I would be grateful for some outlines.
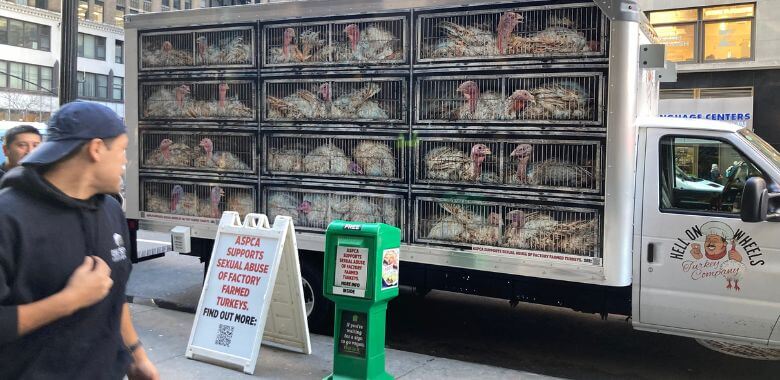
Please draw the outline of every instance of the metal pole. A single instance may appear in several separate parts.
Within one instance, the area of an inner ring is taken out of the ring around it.
[[[59,99],[60,105],[76,100],[78,96],[77,65],[78,59],[77,53],[78,21],[77,12],[79,3],[78,0],[62,0],[61,41],[61,50],[59,84]]]

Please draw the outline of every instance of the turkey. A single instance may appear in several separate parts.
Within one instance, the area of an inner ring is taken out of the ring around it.
[[[513,92],[508,98],[504,99],[500,94],[491,91],[481,93],[478,84],[473,81],[467,81],[458,86],[457,90],[466,99],[466,103],[459,107],[455,112],[455,119],[460,120],[499,120],[519,118],[520,112],[530,103],[535,103],[535,98],[532,94],[525,90],[518,90]]]
[[[331,220],[338,219],[355,222],[374,223],[384,222],[383,217],[383,209],[369,198],[356,196],[343,201],[332,203],[331,206],[336,215],[332,215]]]
[[[442,41],[433,49],[432,56],[436,58],[471,57],[498,56],[506,53],[510,36],[519,23],[524,19],[520,14],[513,12],[506,12],[500,16],[496,29],[495,37],[492,31],[482,29],[474,26],[464,26],[448,21],[442,21],[438,25],[448,36]]]
[[[744,264],[742,255],[737,251],[735,242],[732,238],[731,245],[728,255],[728,259],[721,264],[720,268],[723,276],[727,282],[726,289],[732,289],[736,291],[740,291],[739,283],[746,268]]]
[[[231,38],[226,38],[222,39],[215,44],[210,44],[205,36],[201,36],[196,39],[197,56],[196,64],[200,65],[219,64],[238,64],[250,62],[251,53],[249,44],[248,46],[241,35]]]
[[[186,193],[181,185],[175,185],[172,189],[170,199],[170,206],[168,211],[173,214],[192,216],[198,216],[198,199],[193,193]]]
[[[301,172],[303,169],[303,154],[300,148],[294,147],[274,147],[269,149],[268,154],[267,170],[271,172]]]
[[[386,144],[379,142],[367,141],[363,141],[356,146],[352,151],[352,155],[356,163],[363,171],[365,175],[387,178],[394,178],[396,175],[396,160],[392,149]]]
[[[199,211],[198,216],[208,218],[217,219],[221,217],[221,214],[219,206],[221,202],[222,198],[225,194],[224,190],[218,186],[213,186],[210,192],[208,199],[201,199],[199,202]]]
[[[495,246],[501,242],[501,231],[503,223],[501,216],[497,213],[493,212],[488,215],[485,223],[474,227],[472,232],[470,234],[468,242],[476,244]]]
[[[298,49],[297,45],[293,44],[293,41],[296,36],[296,31],[292,28],[286,28],[282,37],[282,46],[271,48],[268,51],[269,63],[276,64],[282,63],[301,62],[305,61],[309,58],[304,56],[303,52]]]
[[[393,48],[394,43],[398,38],[388,31],[374,25],[370,25],[361,31],[357,24],[348,24],[343,31],[348,39],[351,52],[351,58],[346,60],[352,60],[361,62],[366,61],[379,61],[396,59],[397,55]]]
[[[208,138],[203,138],[198,145],[203,148],[204,154],[194,160],[194,166],[200,168],[213,168],[218,170],[235,171],[246,171],[250,169],[250,167],[230,152],[214,152],[214,145],[212,140]]]
[[[326,38],[321,38],[320,32],[308,29],[301,33],[299,39],[301,47],[300,51],[302,60],[312,62],[328,62],[330,59],[328,50],[326,47],[328,42]]]
[[[551,17],[549,21],[546,29],[528,37],[511,36],[508,45],[508,54],[540,54],[563,53],[572,53],[587,52],[599,49],[593,49],[593,42],[588,40],[579,32],[573,29],[574,23],[566,17]]]
[[[171,140],[166,138],[161,141],[159,147],[148,154],[145,158],[144,162],[146,166],[167,167],[192,167],[192,161],[195,156],[195,154],[192,148],[185,144],[175,143]]]
[[[473,242],[476,240],[485,241],[490,240],[492,233],[496,231],[489,228],[496,226],[486,225],[483,217],[465,209],[461,205],[444,203],[439,205],[449,214],[438,219],[431,228],[426,238],[465,243]],[[492,219],[495,220],[495,215]]]
[[[272,120],[277,119],[326,119],[328,116],[328,110],[324,101],[320,99],[318,95],[306,90],[300,90],[281,99],[270,95],[266,96],[268,108],[268,118]],[[329,91],[329,87],[325,89],[325,85],[321,85],[319,91],[320,94],[326,93],[323,91]]]
[[[326,174],[340,174],[361,175],[364,173],[360,166],[349,159],[343,150],[331,144],[326,144],[316,148],[307,154],[303,159],[303,171],[307,173]]]
[[[239,213],[242,218],[248,214],[255,212],[255,203],[252,194],[244,192],[239,192],[235,191],[231,196],[227,197],[227,202],[226,211],[234,211]]]
[[[284,192],[273,192],[268,199],[267,207],[269,219],[273,220],[277,215],[287,216],[291,217],[294,224],[297,225],[300,221],[298,207],[299,203],[296,197]]]
[[[192,51],[187,52],[175,49],[174,48],[171,42],[166,40],[162,42],[159,48],[155,48],[153,44],[145,43],[144,46],[141,59],[143,66],[148,67],[173,66],[192,66],[193,62]]]
[[[496,182],[495,175],[483,173],[482,166],[488,155],[492,155],[492,151],[484,144],[476,144],[471,147],[470,156],[457,149],[449,147],[442,147],[436,148],[428,152],[425,157],[425,165],[427,172],[426,178],[434,180],[461,181],[473,181]]]
[[[301,224],[308,227],[319,228],[326,228],[331,219],[330,216],[330,198],[326,195],[312,194],[308,194],[303,196],[303,200],[297,207]]]
[[[321,92],[329,109],[330,118],[335,119],[364,119],[375,120],[388,119],[389,115],[377,102],[371,99],[381,91],[381,87],[378,84],[369,82],[365,87],[355,89],[332,100],[332,90],[329,83],[324,84],[321,88]]]
[[[190,93],[190,86],[183,84],[172,89],[163,87],[154,92],[145,100],[144,117],[174,117],[184,115],[186,111],[185,105],[189,103],[188,96]]]
[[[523,109],[523,119],[540,120],[548,119],[557,120],[571,120],[584,119],[589,116],[588,100],[587,93],[578,85],[574,83],[569,82],[565,83],[541,86],[527,91],[534,97],[535,101],[527,106]]]
[[[552,250],[555,248],[548,242],[559,223],[548,214],[540,212],[525,213],[521,210],[515,210],[506,214],[510,222],[505,233],[506,245],[510,247],[531,249],[536,250]]]
[[[591,172],[579,165],[566,161],[555,158],[551,158],[538,163],[529,163],[532,157],[533,147],[529,144],[520,144],[511,152],[510,157],[517,159],[518,163],[516,173],[513,182],[523,184],[550,186],[587,187],[593,183],[594,179]]]
[[[468,234],[466,226],[450,214],[446,216],[439,218],[431,227],[426,236],[427,239],[458,242],[465,241]]]

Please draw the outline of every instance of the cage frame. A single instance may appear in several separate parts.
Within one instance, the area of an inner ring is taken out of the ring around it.
[[[257,80],[253,78],[235,78],[227,77],[220,80],[209,79],[205,80],[195,79],[187,80],[183,78],[178,78],[160,81],[156,80],[145,80],[139,81],[138,100],[139,98],[138,116],[139,124],[147,123],[162,122],[169,123],[173,122],[186,123],[195,123],[201,120],[209,123],[228,122],[248,122],[257,125],[258,111],[258,106],[257,99],[258,95]],[[144,117],[143,114],[147,107],[143,97],[144,86],[151,85],[170,85],[193,84],[217,84],[224,83],[230,84],[235,83],[250,83],[249,100],[253,103],[248,106],[252,110],[252,118],[207,117],[202,117],[189,119],[185,118],[178,118]]]
[[[145,171],[190,171],[218,175],[256,175],[258,168],[258,158],[257,152],[258,140],[256,131],[248,131],[244,132],[236,131],[219,131],[203,129],[189,131],[181,129],[177,130],[167,130],[147,128],[143,128],[138,131],[139,163],[139,169]],[[144,136],[153,133],[175,135],[194,136],[195,140],[199,138],[204,138],[200,135],[235,136],[249,137],[253,140],[250,146],[252,150],[252,161],[250,165],[250,169],[241,171],[237,170],[220,170],[191,166],[193,167],[163,166],[150,166],[146,165],[146,155],[143,150],[144,146]]]
[[[254,212],[256,212],[262,207],[260,207],[258,186],[245,183],[205,178],[201,180],[194,178],[189,178],[177,175],[166,178],[161,178],[157,175],[146,175],[140,174],[139,179],[140,210],[142,218],[148,218],[147,213],[156,213],[156,212],[144,210],[147,204],[146,193],[144,186],[147,181],[152,181],[156,184],[186,185],[211,187],[218,186],[225,188],[247,189],[251,191],[254,204]],[[218,222],[219,218],[209,218],[197,216],[187,216],[204,219],[207,219]],[[168,215],[178,215],[180,214],[162,213],[158,213]],[[175,180],[181,178],[183,180]]]
[[[173,71],[220,69],[257,69],[257,32],[256,23],[249,24],[222,28],[219,27],[176,29],[149,31],[138,31],[138,37],[139,43],[138,66],[139,74],[157,71]],[[206,32],[216,32],[233,31],[236,30],[249,30],[249,34],[251,41],[249,57],[252,63],[243,64],[196,65],[195,57],[197,53],[196,40],[196,34]],[[142,60],[143,52],[143,45],[144,37],[151,36],[167,35],[170,34],[190,34],[190,51],[193,63],[192,66],[163,66],[145,67]]]

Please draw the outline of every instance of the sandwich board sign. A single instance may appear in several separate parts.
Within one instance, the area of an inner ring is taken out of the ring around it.
[[[294,228],[290,217],[277,216],[271,228],[267,216],[260,214],[248,214],[242,224],[238,213],[226,211],[221,218],[204,285],[199,302],[186,353],[187,358],[242,367],[245,373],[254,374],[261,344],[307,354],[311,354],[311,344],[308,329]]]

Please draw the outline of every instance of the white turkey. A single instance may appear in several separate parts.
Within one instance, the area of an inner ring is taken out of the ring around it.
[[[191,216],[198,216],[198,200],[195,194],[185,192],[182,186],[176,184],[172,189],[170,197],[170,205],[168,213]]]
[[[227,197],[227,202],[226,211],[234,211],[239,213],[242,218],[248,214],[256,212],[254,199],[251,193],[246,192],[242,191],[235,191]]]
[[[274,120],[279,119],[327,119],[329,115],[329,111],[326,102],[319,98],[323,92],[323,88],[321,85],[317,95],[307,90],[300,90],[281,99],[270,95],[266,97],[268,106],[267,115],[268,119]]]
[[[535,98],[532,94],[525,90],[520,90],[514,91],[508,98],[503,98],[500,94],[489,91],[482,93],[477,82],[471,81],[465,81],[456,90],[465,98],[466,103],[462,105],[453,111],[453,115],[456,120],[502,120],[515,119],[519,118],[522,110],[529,104],[535,103]]]
[[[333,95],[331,85],[326,83],[321,86],[321,93],[329,110],[330,119],[359,119],[380,120],[389,118],[388,113],[372,98],[381,92],[381,86],[371,82],[363,87],[354,89],[339,96],[334,100],[332,98]]]
[[[523,119],[536,120],[578,120],[588,118],[590,113],[587,92],[578,84],[571,82],[565,83],[546,85],[527,90],[534,98],[534,102],[523,108]]]
[[[222,151],[214,152],[214,144],[212,140],[208,138],[203,138],[198,145],[203,148],[204,153],[194,161],[195,167],[204,168],[213,168],[218,170],[237,171],[246,171],[250,169],[250,167],[240,159],[230,152]]]
[[[182,167],[192,167],[192,161],[195,156],[194,150],[188,145],[180,143],[175,143],[168,138],[161,140],[159,147],[154,150],[147,155],[144,160],[144,164],[148,166],[165,167],[163,166]]]
[[[198,216],[208,218],[217,219],[221,217],[220,204],[225,193],[223,189],[218,186],[213,186],[210,191],[208,199],[199,199],[199,209]]]
[[[296,225],[300,222],[298,209],[299,203],[297,198],[285,192],[274,192],[269,196],[267,205],[268,209],[268,217],[272,220],[279,215],[291,217],[294,224]]]
[[[305,194],[303,200],[297,208],[299,212],[300,223],[307,227],[322,228],[326,228],[331,219],[330,216],[330,197],[326,195],[314,194]]]
[[[448,36],[433,49],[432,56],[442,58],[465,57],[485,57],[502,55],[506,53],[510,35],[523,18],[520,14],[513,12],[506,12],[501,15],[495,28],[497,33],[474,26],[466,26],[448,21],[442,21],[438,25]]]
[[[300,148],[295,147],[275,147],[269,149],[268,156],[267,169],[271,172],[301,172],[303,169],[303,158],[304,156]]]
[[[529,144],[520,144],[511,152],[510,157],[519,161],[513,183],[550,186],[587,187],[593,183],[594,179],[591,172],[579,165],[556,158],[552,158],[536,163],[530,163],[534,148]]]
[[[385,143],[369,141],[362,141],[352,150],[352,156],[357,164],[363,171],[365,175],[386,178],[394,178],[396,175],[396,160],[392,149]]]
[[[376,61],[391,60],[399,58],[394,50],[394,42],[399,39],[390,32],[375,25],[370,25],[362,30],[357,24],[349,24],[343,30],[349,41],[351,52],[351,60],[362,62],[365,61]]]
[[[350,221],[368,223],[375,223],[384,222],[383,217],[383,209],[369,198],[356,196],[332,205],[333,210],[340,214],[340,219]]]
[[[505,244],[510,247],[531,249],[538,250],[552,250],[555,248],[548,244],[545,238],[550,237],[559,223],[548,214],[540,212],[526,213],[520,210],[515,210],[508,213],[507,216],[510,222],[505,232]]]
[[[483,172],[483,164],[487,157],[493,153],[485,144],[476,144],[472,146],[469,155],[460,150],[446,146],[436,148],[428,152],[425,157],[426,179],[453,181],[467,181],[498,182],[496,177]]]
[[[508,45],[508,54],[540,54],[563,53],[574,53],[594,51],[598,50],[597,42],[593,41],[589,41],[579,32],[573,29],[574,23],[566,17],[551,17],[548,23],[547,28],[528,37],[511,36]]]
[[[326,174],[349,174],[356,175],[363,174],[363,170],[354,162],[347,157],[343,150],[331,144],[326,144],[316,148],[308,153],[303,159],[303,171],[307,173]]]

